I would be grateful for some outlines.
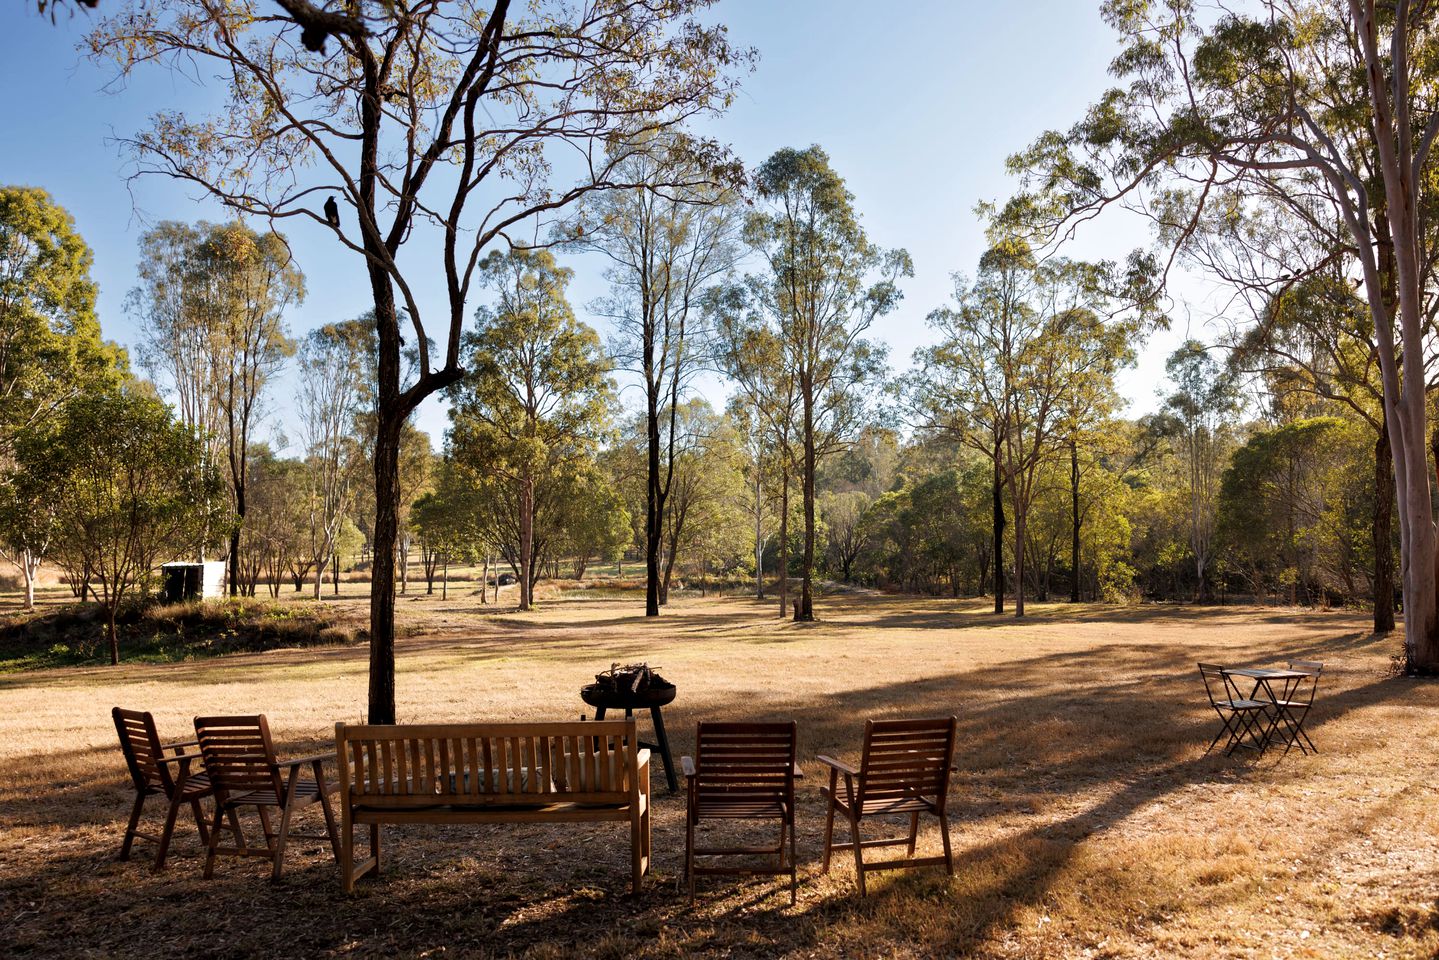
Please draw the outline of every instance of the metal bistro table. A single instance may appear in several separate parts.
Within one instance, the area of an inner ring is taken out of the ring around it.
[[[1247,699],[1264,701],[1269,705],[1271,716],[1269,724],[1261,739],[1260,746],[1261,754],[1266,750],[1279,730],[1280,721],[1284,718],[1287,729],[1285,736],[1286,749],[1293,744],[1301,729],[1287,710],[1287,705],[1294,690],[1299,683],[1314,676],[1312,672],[1303,670],[1272,668],[1226,668],[1222,671],[1230,677],[1250,679],[1255,683]],[[1282,684],[1281,690],[1275,690],[1275,684]],[[1263,690],[1263,699],[1257,695]]]

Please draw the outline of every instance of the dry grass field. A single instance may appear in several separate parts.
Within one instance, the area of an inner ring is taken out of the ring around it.
[[[935,870],[874,874],[868,900],[858,900],[846,861],[820,875],[820,766],[807,761],[800,816],[801,896],[794,908],[777,880],[706,878],[693,905],[678,889],[683,846],[682,797],[666,795],[656,770],[655,870],[640,897],[627,896],[628,842],[623,826],[390,828],[385,874],[344,898],[329,854],[314,840],[293,844],[284,880],[272,885],[263,861],[221,860],[213,882],[202,881],[194,832],[179,834],[168,871],[152,876],[144,844],[128,864],[114,860],[131,797],[108,713],[114,703],[155,711],[169,740],[183,738],[195,713],[264,711],[287,753],[323,746],[335,720],[362,718],[367,658],[363,647],[282,650],[185,663],[71,669],[0,676],[0,954],[9,957],[1028,957],[1431,957],[1439,954],[1438,684],[1389,676],[1396,639],[1373,640],[1360,614],[1271,609],[1037,605],[1023,623],[986,614],[983,603],[868,597],[826,598],[817,625],[788,624],[748,599],[682,600],[654,623],[637,616],[634,599],[555,599],[534,615],[481,615],[472,597],[401,603],[415,631],[400,643],[398,689],[401,720],[577,718],[579,686],[612,661],[647,660],[681,688],[667,718],[679,752],[688,750],[696,718],[798,719],[803,758],[823,751],[854,759],[864,717],[957,714],[961,739],[952,800],[957,876]],[[1193,664],[1201,659],[1248,665],[1314,658],[1328,663],[1311,727],[1320,755],[1262,759],[1202,755],[1215,727]],[[937,831],[921,833],[922,848],[938,851]]]

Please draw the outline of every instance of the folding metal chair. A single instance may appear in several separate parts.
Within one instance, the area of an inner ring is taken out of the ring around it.
[[[1222,737],[1228,736],[1225,747],[1225,755],[1231,755],[1236,748],[1243,747],[1262,752],[1264,743],[1264,721],[1268,720],[1267,711],[1271,704],[1263,701],[1243,697],[1234,682],[1218,664],[1198,663],[1199,668],[1210,704],[1222,721],[1222,727],[1206,749],[1206,754],[1212,751]]]
[[[1282,721],[1287,742],[1285,754],[1296,744],[1302,753],[1319,752],[1303,727],[1314,701],[1320,676],[1325,666],[1323,662],[1313,661],[1288,661],[1289,670],[1310,673],[1310,677],[1287,682],[1281,694],[1274,702],[1276,713],[1272,726],[1275,730]]]

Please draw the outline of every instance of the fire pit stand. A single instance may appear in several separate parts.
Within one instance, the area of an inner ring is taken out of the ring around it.
[[[584,686],[581,691],[582,701],[596,709],[596,720],[603,720],[610,709],[623,709],[627,719],[631,718],[637,709],[648,709],[657,743],[652,743],[641,740],[639,746],[657,751],[665,769],[666,780],[669,792],[674,793],[678,791],[678,783],[662,716],[661,708],[675,700],[676,688],[672,685],[652,686],[635,693],[606,688],[597,683]]]

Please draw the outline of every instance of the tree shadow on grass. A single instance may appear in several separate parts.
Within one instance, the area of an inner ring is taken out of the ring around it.
[[[282,884],[273,887],[255,862],[224,862],[212,883],[201,880],[191,838],[177,841],[177,860],[166,874],[150,876],[143,847],[129,865],[111,862],[127,807],[117,749],[113,777],[35,778],[35,803],[8,802],[3,819],[26,824],[34,833],[0,855],[0,928],[14,956],[105,955],[117,956],[418,955],[428,952],[601,956],[705,954],[759,956],[840,948],[860,933],[866,951],[965,955],[983,949],[1073,876],[1088,837],[1113,828],[1166,795],[1214,782],[1260,789],[1283,769],[1200,752],[1218,722],[1204,700],[1191,649],[1172,643],[1062,651],[914,681],[881,681],[817,696],[780,693],[743,702],[698,692],[670,715],[677,753],[690,747],[694,718],[797,719],[807,775],[801,791],[801,857],[808,887],[814,884],[823,815],[814,753],[856,754],[865,718],[955,713],[960,719],[960,749],[952,803],[959,858],[955,882],[931,871],[878,882],[870,899],[806,891],[800,908],[791,911],[779,885],[767,882],[708,883],[694,906],[675,888],[682,844],[682,798],[656,793],[656,872],[642,896],[626,897],[627,843],[623,828],[563,827],[411,828],[389,831],[385,874],[352,899],[340,895],[332,866],[313,842],[300,843]],[[1340,671],[1317,705],[1309,728],[1323,750],[1325,726],[1380,702],[1421,700],[1425,686]],[[1354,635],[1279,643],[1254,662],[1271,661],[1361,642]],[[97,747],[58,752],[57,770],[92,761]],[[967,827],[998,823],[1002,837],[968,844]],[[846,891],[840,876],[823,887]]]

